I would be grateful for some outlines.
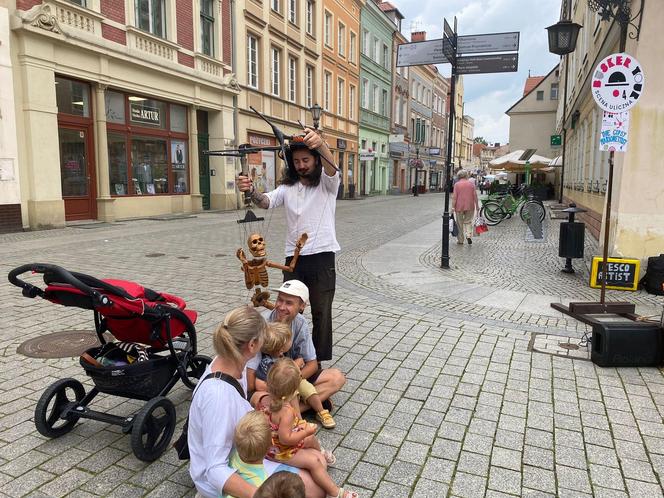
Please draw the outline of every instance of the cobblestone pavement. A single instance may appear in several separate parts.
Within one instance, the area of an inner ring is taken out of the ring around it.
[[[586,328],[565,317],[527,312],[482,298],[467,299],[472,293],[507,292],[564,296],[585,301],[589,297],[584,273],[566,281],[556,273],[561,261],[547,255],[553,242],[522,247],[523,233],[516,222],[495,227],[472,246],[452,246],[452,271],[438,269],[441,195],[426,195],[417,197],[389,197],[337,203],[337,230],[343,250],[338,258],[338,288],[334,306],[335,365],[347,373],[348,383],[335,397],[337,428],[319,433],[324,446],[335,448],[338,462],[331,472],[334,479],[360,491],[362,497],[520,496],[662,496],[664,472],[664,378],[659,369],[600,369],[575,348]],[[4,496],[194,496],[187,469],[170,450],[150,465],[133,457],[128,436],[115,427],[93,421],[81,421],[70,434],[49,441],[36,432],[32,419],[35,405],[44,388],[59,378],[74,377],[91,386],[75,358],[44,360],[17,355],[16,347],[27,339],[55,331],[93,329],[91,313],[23,298],[18,289],[2,282],[0,288],[3,310],[0,314],[0,401],[0,493]],[[26,262],[49,262],[98,276],[130,279],[156,289],[180,295],[201,314],[196,328],[203,353],[212,354],[210,332],[227,310],[248,300],[234,251],[245,241],[235,213],[207,213],[192,217],[138,220],[111,224],[78,225],[61,230],[0,236],[3,252],[0,274]],[[264,226],[273,259],[281,260],[284,213],[267,214]],[[132,414],[143,403],[100,395],[93,405],[119,415]],[[181,424],[187,412],[191,392],[179,384],[170,394]],[[636,295],[641,304],[652,304],[648,296]]]

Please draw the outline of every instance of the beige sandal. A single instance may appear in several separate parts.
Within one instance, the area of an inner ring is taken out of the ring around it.
[[[329,467],[335,464],[337,460],[336,457],[331,451],[321,448],[321,452]]]
[[[357,492],[348,490],[343,490],[345,489],[340,487],[339,490],[339,494],[338,492],[337,498],[359,498],[359,494]]]
[[[324,409],[316,414],[316,419],[321,423],[324,428],[328,429],[332,429],[336,427],[336,423],[328,410]]]

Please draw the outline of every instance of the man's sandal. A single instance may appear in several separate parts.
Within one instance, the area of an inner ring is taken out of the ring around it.
[[[332,429],[336,427],[336,423],[328,410],[324,409],[316,414],[316,419],[321,423],[324,428],[328,429]]]
[[[336,457],[331,451],[327,450],[321,448],[321,452],[328,465],[331,466],[335,464],[337,460]]]

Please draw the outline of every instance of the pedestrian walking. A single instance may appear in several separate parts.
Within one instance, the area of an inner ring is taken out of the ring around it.
[[[465,239],[469,245],[472,244],[473,222],[475,215],[475,211],[479,212],[479,205],[477,193],[475,186],[472,182],[468,180],[468,173],[464,170],[460,170],[457,174],[458,179],[453,188],[452,200],[452,204],[455,214],[455,219],[458,226],[457,244],[463,245]]]
[[[239,176],[236,180],[239,190],[243,192],[251,191],[251,198],[256,206],[266,209],[272,209],[283,205],[286,209],[287,231],[285,253],[287,266],[292,260],[298,237],[305,231],[309,239],[302,249],[294,272],[283,271],[284,281],[296,279],[304,283],[309,290],[313,327],[313,340],[318,361],[332,359],[332,304],[336,287],[335,252],[341,250],[336,238],[335,217],[336,199],[340,183],[340,175],[328,146],[317,132],[305,127],[302,141],[292,141],[286,153],[286,166],[279,187],[267,193],[261,193],[256,190],[250,178]]]

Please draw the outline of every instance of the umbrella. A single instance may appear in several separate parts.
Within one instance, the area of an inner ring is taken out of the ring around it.
[[[526,161],[518,159],[524,154],[524,150],[517,150],[515,151],[495,159],[489,162],[489,167],[492,169],[503,169],[510,172],[525,172],[526,168],[526,164],[528,164],[531,171],[537,171],[548,167],[552,159],[546,157],[534,154]]]
[[[554,167],[561,167],[562,165],[562,156],[559,155],[552,159],[549,165],[549,166]]]

